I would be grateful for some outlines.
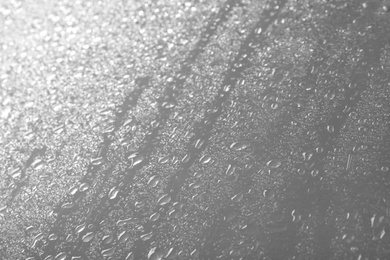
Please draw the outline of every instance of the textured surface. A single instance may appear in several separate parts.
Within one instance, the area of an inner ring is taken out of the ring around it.
[[[0,6],[0,259],[154,259],[390,259],[390,253],[390,84],[390,1],[250,1],[246,0],[208,1],[27,1],[5,0]]]

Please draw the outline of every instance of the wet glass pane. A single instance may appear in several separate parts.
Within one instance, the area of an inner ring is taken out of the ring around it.
[[[390,0],[357,1],[331,0],[195,0],[35,1],[3,0],[0,6],[0,259],[56,260],[97,259],[154,259],[250,259],[390,259]]]

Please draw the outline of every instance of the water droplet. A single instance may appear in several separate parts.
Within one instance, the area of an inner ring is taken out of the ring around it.
[[[142,163],[142,162],[145,158],[141,155],[139,156],[138,156],[134,158],[133,159],[132,166],[135,166],[141,163]]]
[[[193,183],[188,184],[190,185],[188,186],[191,187],[195,189],[199,188],[202,184],[202,182],[201,181],[197,181]]]
[[[101,251],[102,256],[105,257],[109,257],[113,255],[114,255],[115,249],[116,248],[107,248],[109,249],[105,249]]]
[[[25,230],[26,232],[31,233],[32,233],[36,230],[33,225],[28,226]]]
[[[157,203],[161,206],[168,204],[171,200],[171,196],[169,194],[165,194],[163,195],[159,198]]]
[[[114,238],[113,235],[109,234],[110,235],[107,235],[102,238],[102,242],[105,244],[109,244],[112,243]]]
[[[108,196],[110,200],[112,200],[116,198],[118,194],[119,190],[119,189],[116,188],[118,187],[113,187],[109,192]]]
[[[7,206],[6,205],[1,207],[0,208],[0,214],[5,214],[7,210]]]
[[[235,151],[240,151],[245,149],[249,147],[250,145],[250,143],[248,142],[234,142],[230,145],[230,149],[234,150]]]
[[[89,189],[89,185],[86,183],[81,183],[79,186],[80,193],[81,192],[83,192],[88,190]]]
[[[150,255],[150,251],[148,255],[149,255],[148,258],[150,260],[161,260],[163,257],[163,253],[161,249],[160,250],[158,249],[156,250],[152,253]]]
[[[72,234],[68,234],[65,240],[65,241],[71,243],[69,242],[73,242],[73,235]]]
[[[78,192],[78,188],[79,187],[75,186],[69,189],[69,193],[72,195],[76,194],[77,190]]]
[[[136,203],[135,201],[135,205],[137,208],[141,208],[145,206],[145,202],[143,201],[137,201]]]
[[[41,233],[37,234],[34,238],[34,240],[31,246],[33,249],[35,247],[36,243],[44,237],[43,233]]]
[[[367,128],[363,126],[359,126],[358,129],[359,132],[363,133],[367,132]]]
[[[165,258],[168,259],[172,259],[177,252],[177,249],[175,247],[171,247],[167,252],[165,255]]]
[[[118,220],[116,223],[117,226],[120,227],[125,225],[134,221],[134,219],[132,218],[127,218],[129,219]]]
[[[333,125],[328,125],[327,127],[327,131],[330,133],[334,133],[335,130]]]
[[[150,217],[149,220],[153,222],[158,220],[160,216],[160,213],[156,212],[157,213],[153,213]]]
[[[319,171],[318,169],[314,169],[311,171],[311,175],[314,177],[318,175]]]
[[[89,232],[87,233],[82,237],[82,241],[87,243],[91,241],[94,237],[94,233],[93,232]]]
[[[181,162],[182,160],[182,163],[186,163],[190,160],[190,156],[191,155],[187,154],[182,158]]]
[[[91,162],[92,165],[98,166],[102,164],[104,159],[102,158],[104,157],[98,157],[91,160]]]
[[[137,157],[139,153],[137,151],[133,151],[129,154],[128,159],[128,160],[133,159]]]
[[[270,199],[274,197],[275,193],[274,191],[265,189],[263,192],[263,196],[268,199]]]
[[[73,208],[74,204],[73,202],[67,202],[69,203],[65,203],[60,207],[64,209],[68,209]]]
[[[197,251],[196,247],[194,250],[190,252],[190,256],[194,256],[194,255]]]
[[[150,259],[150,256],[155,252],[156,248],[157,247],[154,247],[149,250],[147,258]]]
[[[147,241],[148,240],[153,236],[153,232],[149,232],[149,233],[144,234],[140,236],[141,240],[143,241]]]
[[[36,170],[40,169],[44,165],[44,161],[42,159],[38,159],[36,160],[31,164],[32,168],[34,168]]]
[[[164,108],[169,109],[175,107],[175,104],[167,101],[163,102],[161,106]]]
[[[194,145],[194,146],[196,149],[200,149],[203,145],[205,142],[205,140],[201,138],[197,139]]]
[[[60,252],[62,253],[57,254],[55,258],[55,260],[65,260],[67,256],[68,255],[64,252]]]
[[[15,179],[20,177],[21,175],[21,170],[18,166],[17,168],[10,171],[10,175],[13,176],[11,177]]]
[[[171,216],[178,211],[175,210],[177,209],[171,209],[168,213],[169,216]]]
[[[75,228],[75,232],[77,233],[80,233],[85,229],[86,225],[86,223],[83,223],[79,225]]]
[[[128,253],[125,259],[126,260],[134,260],[134,256],[133,252],[129,252],[131,253]]]
[[[118,239],[119,243],[123,243],[127,241],[130,236],[130,234],[125,231],[123,231],[118,235]]]
[[[230,164],[229,165],[226,171],[226,175],[230,176],[231,175],[236,171],[236,166],[234,166]]]
[[[62,125],[62,124],[58,126],[53,129],[54,131],[57,135],[61,135],[65,130],[65,125]]]
[[[272,160],[268,161],[266,165],[272,169],[275,169],[281,166],[281,161],[277,160]]]
[[[206,164],[210,163],[212,160],[212,159],[209,155],[206,155],[202,156],[199,160],[200,163],[205,165]]]
[[[125,120],[123,124],[124,127],[126,127],[130,125],[133,121],[133,118],[128,118],[130,119]]]
[[[231,88],[231,85],[226,85],[223,87],[223,91],[225,92],[229,92]]]
[[[380,235],[380,239],[384,239],[383,238],[385,234],[386,233],[384,227],[381,231]]]
[[[103,131],[103,133],[108,134],[112,133],[115,129],[114,125],[109,125],[104,129],[103,129],[102,133]]]
[[[298,214],[295,209],[293,210],[292,210],[291,214],[292,218],[292,222],[297,222],[301,220],[301,215]]]
[[[313,154],[314,153],[304,152],[302,154],[305,161],[308,161],[312,158]]]
[[[169,156],[165,156],[165,157],[159,159],[158,161],[159,163],[164,164],[168,162],[170,158]]]
[[[153,176],[149,178],[147,185],[150,185],[152,187],[156,187],[158,184],[160,180],[160,179],[157,175],[153,175]]]
[[[53,233],[49,235],[48,238],[50,241],[54,241],[58,239],[58,236],[54,233]]]
[[[232,201],[236,202],[240,202],[243,198],[243,193],[239,193],[237,194],[232,197],[231,198]]]
[[[175,156],[173,156],[171,162],[173,165],[177,164],[178,160],[179,159]]]

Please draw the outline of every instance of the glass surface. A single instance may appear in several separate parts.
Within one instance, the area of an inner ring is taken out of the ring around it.
[[[0,5],[0,259],[56,260],[97,259],[171,259],[300,259],[390,259],[390,2],[378,0],[363,1],[205,0],[40,1],[4,0]]]

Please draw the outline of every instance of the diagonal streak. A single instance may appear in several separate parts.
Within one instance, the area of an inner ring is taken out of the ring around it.
[[[158,142],[159,133],[168,120],[172,110],[170,107],[166,107],[167,102],[175,102],[176,97],[180,94],[181,87],[184,85],[185,77],[189,72],[189,67],[204,50],[204,47],[210,42],[211,38],[221,24],[226,21],[233,7],[238,2],[235,0],[230,0],[225,3],[217,14],[215,19],[209,19],[210,21],[201,34],[199,41],[182,64],[181,69],[178,74],[183,76],[173,81],[170,86],[165,91],[165,98],[161,102],[159,107],[158,120],[159,124],[151,128],[149,132],[150,134],[146,136],[139,152],[145,156],[143,162],[131,168],[131,174],[127,174],[117,182],[125,183],[124,187],[128,186],[137,171],[148,164],[150,156],[153,150],[154,144]],[[122,123],[127,110],[136,106],[138,99],[144,88],[149,87],[146,79],[141,79],[139,83],[141,86],[128,96],[122,106],[121,112],[117,116],[114,123],[114,132],[118,129]],[[109,211],[107,204],[107,198],[103,198],[91,210],[85,222],[99,223],[101,220],[106,218]],[[77,214],[77,207],[72,207],[70,211],[58,210],[58,217],[53,225],[52,232],[58,232],[58,228],[65,228],[66,223],[72,220],[69,216]],[[101,165],[97,167],[91,164],[88,168],[88,173],[82,178],[81,182],[92,183],[97,177],[98,171]],[[45,247],[43,257],[56,254],[56,246],[60,241],[49,241]],[[68,250],[79,254],[85,254],[88,244],[80,241],[73,247],[68,246]],[[98,156],[105,158],[112,140],[105,136],[103,144]],[[72,204],[80,204],[85,193],[77,192],[71,199]],[[108,168],[99,175],[107,176],[111,173],[112,167]],[[128,190],[125,189],[120,191],[123,194],[127,194]],[[80,233],[80,239],[83,233]]]

